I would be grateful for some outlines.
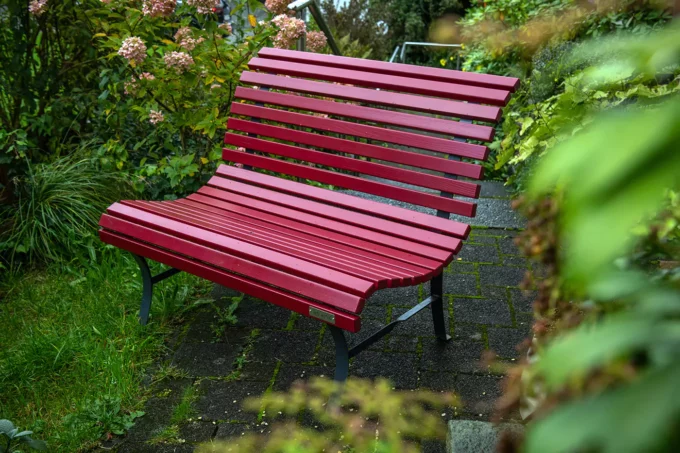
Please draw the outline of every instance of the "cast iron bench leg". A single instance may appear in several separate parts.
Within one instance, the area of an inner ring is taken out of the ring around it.
[[[441,341],[448,341],[452,338],[447,333],[445,316],[448,312],[445,308],[443,302],[443,272],[431,280],[431,306],[434,328],[436,337]]]
[[[346,381],[349,371],[349,351],[346,339],[342,330],[337,327],[329,325],[330,330],[334,340],[336,349],[336,363],[334,380],[341,383]]]
[[[148,322],[153,294],[153,285],[182,271],[178,270],[180,269],[171,268],[155,276],[151,276],[151,271],[145,258],[136,254],[132,254],[139,266],[142,279],[143,287],[142,299],[140,308],[139,317],[141,325],[146,325]]]

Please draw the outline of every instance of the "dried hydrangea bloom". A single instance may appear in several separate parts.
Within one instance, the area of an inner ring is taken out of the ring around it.
[[[162,112],[160,111],[150,110],[149,116],[149,120],[151,123],[155,125],[164,121],[164,116]]]
[[[282,14],[275,17],[272,21],[279,29],[279,31],[273,40],[274,47],[286,49],[292,47],[293,43],[306,32],[306,24],[302,20]]]
[[[136,96],[138,93],[140,87],[136,78],[130,78],[132,79],[124,83],[124,93],[127,95]],[[155,80],[155,77],[152,73],[144,72],[138,76],[138,80]]]
[[[222,86],[219,84],[212,84],[210,87],[211,90],[218,89],[220,89]]]
[[[41,16],[47,9],[47,0],[32,0],[29,5],[29,12],[32,14],[37,17]]]
[[[138,37],[129,37],[123,41],[122,45],[118,52],[118,54],[129,60],[131,62],[137,63],[141,63],[147,56],[147,48],[142,40]]]
[[[327,43],[327,39],[324,33],[320,31],[312,31],[306,33],[306,46],[309,51],[315,52],[319,52],[325,47]]]
[[[215,0],[187,0],[187,4],[191,6],[196,7],[197,11],[201,14],[208,14],[212,12],[212,10],[215,6]]]
[[[173,68],[178,73],[182,73],[190,68],[194,64],[194,60],[190,55],[185,52],[176,52],[174,51],[169,53],[164,56],[164,60],[166,64],[169,68]]]
[[[142,10],[143,14],[148,16],[155,17],[168,17],[175,11],[177,4],[176,0],[143,0],[143,6]]]
[[[228,34],[232,34],[233,32],[233,30],[231,24],[225,22],[225,23],[220,24],[218,27],[220,29],[227,31]]]
[[[188,27],[183,27],[178,30],[174,36],[175,41],[182,47],[188,50],[188,51],[192,51],[197,45],[204,41],[204,38],[200,37],[201,38],[196,39],[191,36],[192,30]]]
[[[286,12],[288,8],[288,4],[292,2],[289,0],[265,0],[265,6],[271,13],[276,14],[281,14]]]
[[[127,95],[132,96],[136,96],[138,92],[139,88],[139,86],[136,80],[132,79],[133,80],[127,81],[124,84],[124,93]]]

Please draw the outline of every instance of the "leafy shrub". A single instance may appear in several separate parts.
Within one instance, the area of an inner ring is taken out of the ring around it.
[[[651,239],[665,243],[666,258],[677,261],[680,248],[677,204],[680,164],[676,143],[680,138],[680,99],[676,84],[680,68],[680,27],[676,24],[646,37],[632,36],[589,43],[575,52],[575,63],[598,62],[582,72],[581,81],[589,81],[580,99],[587,100],[590,93],[601,91],[605,104],[575,125],[565,123],[555,131],[564,138],[545,152],[528,181],[529,195],[549,198],[527,203],[526,211],[532,218],[523,244],[526,251],[550,265],[547,279],[539,284],[539,296],[534,305],[536,321],[533,361],[519,371],[515,370],[504,403],[506,407],[522,392],[532,392],[539,402],[534,411],[523,452],[605,451],[629,452],[648,451],[673,451],[677,448],[680,407],[676,382],[680,378],[679,331],[680,293],[680,268],[660,269],[657,262],[640,266],[640,246]],[[634,84],[635,97],[629,95],[630,84]]]
[[[130,179],[126,174],[103,171],[93,164],[91,160],[71,156],[59,159],[52,163],[29,166],[27,174],[15,182],[18,192],[17,205],[2,210],[0,217],[0,223],[4,224],[3,232],[0,236],[0,252],[6,252],[10,261],[20,256],[25,256],[31,261],[42,261],[57,260],[63,257],[71,257],[83,252],[83,246],[92,242],[96,234],[99,217],[110,204],[132,193]]]
[[[446,430],[438,412],[443,408],[459,405],[458,400],[452,394],[421,391],[394,391],[391,383],[386,380],[371,381],[351,378],[344,385],[322,378],[314,378],[308,382],[299,381],[288,393],[274,392],[246,402],[246,408],[255,411],[263,411],[267,414],[281,414],[285,417],[297,417],[303,410],[317,420],[323,431],[302,427],[293,423],[282,423],[274,426],[272,433],[264,437],[251,434],[227,441],[202,446],[199,451],[203,453],[240,452],[292,452],[347,451],[384,453],[393,452],[420,452],[417,442],[423,440],[442,439]]]

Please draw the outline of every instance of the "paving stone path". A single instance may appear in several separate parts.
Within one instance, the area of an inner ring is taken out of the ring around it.
[[[119,453],[170,452],[192,452],[198,443],[235,436],[251,430],[266,432],[269,426],[258,422],[257,415],[243,410],[241,404],[243,400],[270,390],[286,390],[297,379],[320,375],[333,376],[334,348],[330,334],[322,323],[260,301],[246,299],[238,306],[236,325],[228,325],[220,316],[231,302],[231,291],[217,287],[214,292],[215,305],[199,309],[184,323],[178,326],[167,355],[155,368],[155,377],[164,374],[168,376],[152,386],[153,395],[146,403],[146,414],[115,448]],[[396,328],[393,333],[355,358],[350,367],[350,376],[390,378],[398,389],[426,389],[454,391],[462,398],[464,406],[459,412],[447,411],[444,418],[489,419],[494,401],[500,394],[500,377],[479,363],[484,350],[492,350],[504,360],[515,361],[518,355],[516,347],[530,332],[532,294],[521,291],[518,286],[530,266],[520,255],[512,240],[522,222],[510,211],[508,197],[499,183],[485,183],[474,229],[458,257],[445,272],[445,291],[449,314],[449,327],[453,340],[444,345],[434,338],[430,313],[427,309]],[[352,337],[351,342],[359,341],[425,298],[430,293],[427,285],[381,290],[368,300],[364,311],[362,332]],[[429,444],[424,450],[430,452],[443,451],[443,444]]]

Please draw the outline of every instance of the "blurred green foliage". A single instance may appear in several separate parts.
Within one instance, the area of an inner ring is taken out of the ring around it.
[[[656,241],[678,241],[678,221],[667,212],[677,213],[677,192],[680,187],[680,155],[676,147],[680,137],[680,96],[677,92],[677,76],[680,72],[680,25],[676,24],[645,37],[636,36],[612,38],[589,43],[573,52],[574,61],[586,65],[581,74],[589,89],[579,91],[586,94],[614,88],[628,93],[630,80],[635,82],[642,96],[600,96],[611,101],[583,122],[580,116],[571,119],[577,123],[557,130],[566,131],[563,142],[549,148],[532,173],[528,186],[531,196],[550,194],[560,202],[558,221],[564,237],[560,253],[560,279],[573,297],[572,308],[581,312],[581,324],[571,330],[555,332],[552,339],[538,346],[536,360],[524,372],[535,388],[542,388],[545,400],[527,434],[525,449],[529,453],[586,451],[611,452],[676,451],[680,442],[680,396],[677,385],[680,376],[680,267],[644,272],[632,257],[642,238],[654,231]],[[676,243],[667,259],[678,259]]]
[[[302,412],[315,420],[314,424],[323,429],[315,429],[291,422],[277,424],[268,435],[248,434],[242,437],[205,445],[197,451],[204,453],[249,452],[276,453],[294,452],[298,453],[335,452],[346,451],[350,452],[403,453],[420,451],[419,444],[422,440],[444,439],[445,427],[439,412],[445,408],[459,405],[457,398],[448,393],[437,393],[422,391],[394,391],[391,383],[383,379],[374,381],[351,378],[343,385],[323,378],[313,378],[308,382],[298,381],[288,393],[273,392],[246,402],[246,408],[264,414],[271,419],[291,417],[295,420]]]

